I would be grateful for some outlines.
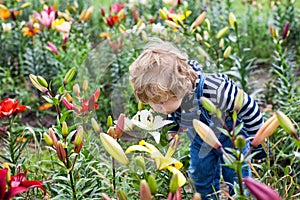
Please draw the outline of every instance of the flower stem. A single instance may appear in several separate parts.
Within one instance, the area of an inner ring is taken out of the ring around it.
[[[116,174],[115,165],[115,161],[113,157],[112,159],[112,163],[113,177],[113,189],[116,190]]]
[[[243,184],[242,177],[242,165],[243,164],[239,163],[237,165],[237,170],[238,182],[240,191],[240,195],[244,196]]]
[[[69,170],[69,176],[72,190],[73,194],[73,199],[75,200],[77,199],[76,195],[75,184],[74,186],[73,176],[72,172],[73,166],[72,166],[71,170]],[[70,167],[70,163],[69,158],[67,151],[67,148],[66,150],[66,156],[67,154],[66,161],[66,166],[68,170]],[[75,159],[74,161],[76,161]]]

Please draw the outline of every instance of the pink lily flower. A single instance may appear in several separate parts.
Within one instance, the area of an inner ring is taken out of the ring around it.
[[[34,14],[34,15],[36,18],[43,26],[47,28],[51,28],[52,23],[56,18],[57,13],[56,12],[54,8],[50,7],[48,7],[48,8],[41,11],[40,14],[38,12],[34,11],[33,10]]]
[[[253,178],[245,177],[243,180],[246,186],[249,190],[257,199],[258,200],[281,200],[279,194],[266,185],[257,181],[252,179]]]
[[[110,7],[110,12],[114,14],[116,14],[120,12],[124,7],[124,1],[122,4],[116,3],[111,4]]]
[[[59,52],[56,46],[52,43],[48,41],[47,44],[46,49],[47,49],[57,55],[59,55]]]

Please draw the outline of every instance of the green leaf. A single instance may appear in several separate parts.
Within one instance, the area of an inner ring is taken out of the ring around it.
[[[242,129],[244,125],[244,123],[242,122],[236,126],[234,130],[234,136],[237,136],[238,134]]]
[[[225,129],[223,128],[217,127],[218,130],[225,135],[229,137],[231,137],[229,132]]]
[[[52,98],[47,97],[49,96],[44,95],[41,97],[43,97],[45,101],[51,104],[54,104],[54,100],[53,102]]]
[[[63,94],[65,90],[65,88],[63,84],[58,90],[59,94]]]

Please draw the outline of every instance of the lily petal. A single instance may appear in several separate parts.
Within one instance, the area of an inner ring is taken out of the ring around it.
[[[6,188],[6,174],[8,173],[8,169],[6,168],[1,170],[0,171],[0,199],[4,199],[3,198],[5,194]]]
[[[150,135],[152,135],[157,144],[159,143],[160,139],[160,133],[158,132],[149,132]]]
[[[177,174],[178,176],[178,186],[181,187],[186,183],[186,179],[184,175],[176,168],[172,166],[168,166],[167,169],[174,174]]]
[[[130,153],[135,151],[139,151],[146,152],[150,154],[151,152],[147,147],[140,145],[133,145],[129,147],[128,147],[125,152],[126,153]]]

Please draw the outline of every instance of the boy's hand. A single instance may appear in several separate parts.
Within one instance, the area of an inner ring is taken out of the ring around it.
[[[178,136],[178,140],[177,144],[179,145],[181,143],[179,135],[179,132],[169,132],[168,135],[168,140],[170,141],[174,139],[177,134]]]

